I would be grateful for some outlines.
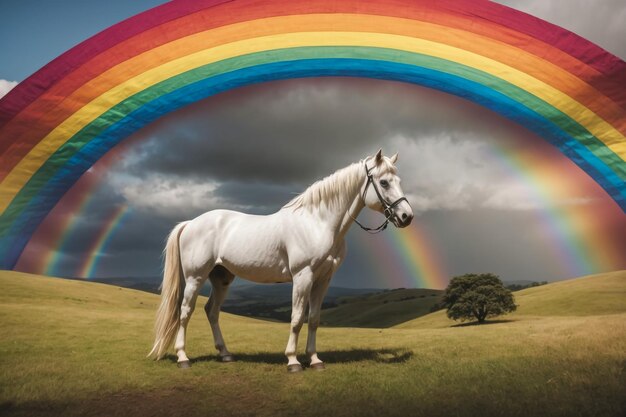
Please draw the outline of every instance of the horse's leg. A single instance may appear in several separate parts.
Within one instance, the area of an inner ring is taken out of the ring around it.
[[[292,312],[290,334],[285,353],[288,360],[288,372],[297,372],[303,369],[296,356],[298,339],[299,333],[303,324],[305,316],[305,312],[309,299],[312,286],[313,274],[309,266],[293,276]]]
[[[318,279],[314,284],[311,291],[309,307],[308,326],[308,333],[306,351],[307,354],[310,358],[310,364],[313,369],[321,370],[324,369],[324,364],[318,357],[316,349],[316,333],[319,326],[322,302],[327,291],[332,275],[331,271]]]
[[[308,334],[306,352],[310,358],[311,368],[319,370],[324,369],[324,364],[318,357],[316,349],[316,333],[319,326],[322,302],[326,293],[331,279],[333,275],[342,262],[345,257],[346,251],[346,246],[344,241],[331,263],[327,264],[328,269],[321,271],[320,275],[316,280],[312,288],[311,293],[309,309],[308,330]]]
[[[209,275],[212,286],[211,294],[205,307],[205,311],[211,327],[214,339],[215,347],[219,352],[220,357],[223,362],[230,362],[234,360],[233,356],[226,347],[219,324],[219,315],[221,306],[227,294],[230,285],[234,279],[234,275],[224,267],[216,266]]]
[[[186,336],[186,331],[188,323],[194,310],[197,297],[200,289],[207,277],[190,275],[185,278],[185,287],[180,312],[180,323],[178,332],[176,338],[175,348],[178,359],[179,367],[184,368],[190,367],[190,362],[185,352]]]

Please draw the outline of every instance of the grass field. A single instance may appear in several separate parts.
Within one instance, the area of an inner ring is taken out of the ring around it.
[[[199,307],[190,324],[188,352],[194,363],[190,370],[178,370],[173,356],[156,363],[145,358],[152,344],[152,324],[158,296],[100,284],[47,278],[12,272],[0,272],[0,369],[0,415],[85,416],[214,416],[221,415],[250,416],[355,416],[623,416],[626,387],[626,271],[535,287],[516,293],[519,311],[489,324],[456,326],[440,311],[388,329],[321,328],[318,333],[318,346],[328,368],[323,372],[286,373],[284,351],[289,325],[223,314],[222,328],[230,349],[239,361],[228,365],[217,361],[204,311]],[[300,340],[300,351],[304,351],[304,340]]]

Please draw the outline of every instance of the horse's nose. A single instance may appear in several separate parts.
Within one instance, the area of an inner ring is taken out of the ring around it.
[[[405,227],[410,225],[414,216],[405,212],[401,214],[402,226],[403,227]]]

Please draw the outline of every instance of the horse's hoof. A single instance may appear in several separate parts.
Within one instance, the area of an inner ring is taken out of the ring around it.
[[[311,364],[310,367],[312,370],[321,371],[325,370],[325,366],[323,362],[317,362],[319,363]]]
[[[184,361],[182,361],[177,363],[177,366],[181,369],[186,369],[191,368],[191,362],[188,360]]]
[[[291,364],[293,365],[288,365],[287,369],[289,373],[293,373],[302,372],[303,370],[303,368],[301,364]]]
[[[229,355],[220,356],[220,358],[221,362],[226,363],[230,363],[235,361],[235,360],[234,356],[229,354]]]

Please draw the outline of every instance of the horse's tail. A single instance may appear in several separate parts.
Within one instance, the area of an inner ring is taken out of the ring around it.
[[[162,358],[173,341],[177,333],[180,323],[180,313],[182,294],[183,277],[180,259],[179,238],[182,231],[188,222],[182,222],[177,225],[169,235],[167,241],[164,251],[165,260],[163,281],[161,287],[161,302],[156,314],[155,331],[155,341],[152,349],[148,356],[158,360]]]

